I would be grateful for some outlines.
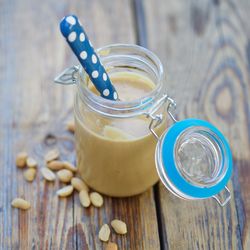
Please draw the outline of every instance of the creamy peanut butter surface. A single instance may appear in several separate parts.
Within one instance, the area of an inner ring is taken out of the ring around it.
[[[151,133],[148,128],[150,120],[144,115],[128,118],[110,118],[101,115],[83,106],[80,109],[81,116],[75,114],[76,126],[76,137],[77,163],[80,175],[87,184],[92,188],[104,194],[117,197],[131,196],[143,192],[157,182],[158,178],[154,160],[155,154],[156,140]],[[120,101],[129,101],[142,98],[154,89],[155,86],[153,82],[147,78],[134,73],[116,73],[111,75],[111,80],[115,87],[119,95]],[[156,130],[160,135],[166,126],[165,122]],[[96,91],[93,86],[89,88],[96,94]]]

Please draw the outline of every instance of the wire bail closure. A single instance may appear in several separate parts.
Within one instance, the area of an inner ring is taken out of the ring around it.
[[[225,188],[219,193],[211,197],[214,199],[215,199],[218,204],[222,207],[223,207],[230,201],[231,197],[231,193],[228,187],[226,185]],[[224,192],[224,198],[223,196],[222,192],[223,194]]]
[[[146,115],[147,115],[148,118],[151,118],[151,121],[149,125],[149,129],[156,139],[159,140],[160,138],[157,134],[154,129],[161,124],[161,123],[163,119],[163,115],[161,114],[156,114],[156,113],[159,109],[161,107],[166,103],[168,102],[167,108],[167,112],[174,123],[175,123],[178,121],[172,113],[173,109],[174,111],[176,107],[176,102],[166,94],[165,94],[156,102]]]
[[[153,106],[146,115],[147,115],[148,118],[152,118],[149,125],[149,129],[154,136],[157,140],[158,141],[160,141],[160,138],[155,131],[155,128],[161,124],[163,120],[163,115],[161,114],[157,114],[157,112],[161,106],[162,107],[166,102],[167,104],[167,112],[171,119],[172,119],[173,123],[177,123],[178,121],[174,115],[173,116],[173,112],[176,108],[176,102],[166,94],[161,97]],[[210,197],[212,198],[222,207],[223,207],[229,202],[231,198],[231,194],[229,189],[226,185],[220,192]],[[174,193],[175,195],[181,198],[187,199],[179,195],[175,191]],[[164,175],[164,170],[160,171],[159,170],[160,176]],[[167,177],[162,177],[163,179]]]
[[[54,82],[60,84],[65,85],[69,85],[76,84],[78,78],[79,66],[73,66],[68,68],[67,68],[57,76],[55,77]]]

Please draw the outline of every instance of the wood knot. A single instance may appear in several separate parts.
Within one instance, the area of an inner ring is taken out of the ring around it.
[[[50,146],[55,145],[57,143],[57,139],[56,136],[50,133],[49,133],[45,136],[44,141],[45,145]]]
[[[177,31],[177,23],[176,16],[171,14],[171,15],[168,16],[168,20],[167,22],[169,25],[169,29],[170,27],[171,32],[175,34]]]
[[[234,115],[233,99],[232,92],[229,86],[225,86],[225,85],[217,89],[215,96],[215,102],[216,112],[222,117],[227,120],[232,120],[232,119]]]
[[[200,36],[205,32],[205,29],[207,25],[209,18],[209,14],[208,10],[203,9],[200,7],[196,5],[192,5],[191,8],[191,26],[192,26],[195,33]]]

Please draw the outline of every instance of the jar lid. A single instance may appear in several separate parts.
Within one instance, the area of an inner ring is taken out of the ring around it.
[[[195,119],[187,119],[175,123],[160,139],[157,145],[156,158],[157,171],[164,185],[177,196],[188,199],[203,199],[215,196],[217,194],[224,189],[232,173],[232,156],[230,148],[225,138],[219,130],[207,121]]]

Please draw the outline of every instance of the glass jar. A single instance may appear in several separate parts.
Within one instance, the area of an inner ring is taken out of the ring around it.
[[[136,97],[129,101],[113,101],[105,99],[95,94],[90,90],[91,84],[88,77],[80,66],[75,66],[66,70],[54,80],[63,84],[77,84],[74,108],[76,127],[76,138],[77,164],[81,177],[91,188],[109,196],[122,197],[135,195],[143,192],[156,183],[159,178],[168,189],[177,196],[186,199],[203,199],[212,197],[223,207],[230,199],[230,192],[226,186],[232,172],[232,158],[229,146],[223,135],[210,123],[196,119],[188,119],[181,121],[177,121],[172,113],[175,103],[166,93],[166,88],[163,83],[164,79],[164,73],[162,65],[158,57],[145,48],[135,45],[115,44],[96,50],[112,81],[112,76],[119,74],[125,74],[130,77],[134,73],[142,79],[148,79],[155,85],[150,92],[138,98]]]
[[[86,183],[92,188],[107,195],[121,197],[135,195],[143,192],[156,183],[158,179],[154,161],[154,153],[157,142],[154,137],[150,132],[148,128],[150,120],[147,117],[148,110],[161,98],[164,93],[163,84],[163,70],[162,65],[158,58],[152,53],[145,49],[135,45],[112,45],[102,48],[97,51],[104,66],[111,77],[118,74],[126,75],[128,78],[136,75],[142,78],[150,79],[154,85],[152,92],[140,98],[136,97],[130,101],[120,101],[116,102],[105,99],[93,93],[90,89],[91,82],[88,77],[81,68],[79,72],[80,77],[77,84],[78,90],[76,94],[74,108],[75,112],[77,165],[81,176]],[[166,115],[164,115],[162,123],[157,132],[162,133],[166,128]]]

